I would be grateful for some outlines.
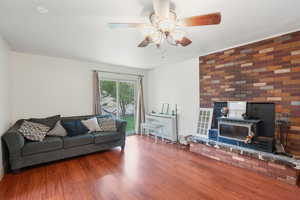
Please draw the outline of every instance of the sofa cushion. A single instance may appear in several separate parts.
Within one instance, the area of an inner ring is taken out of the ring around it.
[[[53,129],[46,134],[49,136],[60,136],[62,137],[67,136],[67,133],[65,129],[61,124],[61,121],[58,121]]]
[[[67,132],[70,137],[79,135],[83,134],[88,133],[89,129],[84,126],[81,122],[80,120],[74,120],[70,121],[63,121],[62,124],[64,128],[65,128]]]
[[[33,141],[43,141],[47,133],[50,129],[49,127],[42,124],[31,122],[25,120],[22,124],[21,127],[17,130],[27,139]]]
[[[71,137],[67,136],[68,137],[63,137],[63,144],[64,148],[70,148],[72,147],[84,145],[93,143],[94,141],[94,136],[92,134],[88,133],[86,134],[84,134],[76,136]]]
[[[61,138],[57,137],[46,137],[43,141],[39,142],[29,142],[31,141],[26,142],[23,148],[22,149],[22,153],[24,156],[34,154],[50,151],[61,149],[62,149],[63,145],[63,142]]]
[[[101,143],[112,142],[117,140],[122,139],[122,135],[118,132],[97,132],[93,133],[93,134],[95,138],[95,143]]]
[[[54,128],[56,124],[61,118],[61,116],[60,115],[57,115],[53,116],[45,118],[32,118],[28,120],[28,121],[36,123],[39,123],[47,126],[50,127],[50,130]]]

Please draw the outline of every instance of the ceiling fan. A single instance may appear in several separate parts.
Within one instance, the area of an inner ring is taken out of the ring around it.
[[[137,46],[140,47],[145,47],[151,44],[155,44],[159,48],[162,43],[166,40],[169,44],[177,46],[180,45],[184,47],[192,43],[192,42],[189,38],[185,37],[186,33],[179,28],[183,27],[198,26],[213,25],[220,24],[221,20],[221,16],[220,12],[203,15],[196,16],[180,19],[177,18],[176,12],[170,9],[170,0],[153,0],[153,4],[154,12],[151,13],[149,17],[151,24],[141,23],[110,23],[108,24],[110,28],[136,28],[140,30],[146,38]]]

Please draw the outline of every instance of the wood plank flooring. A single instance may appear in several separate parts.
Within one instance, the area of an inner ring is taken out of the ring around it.
[[[154,143],[154,140],[145,136],[131,136],[127,138],[126,150],[123,154],[118,147],[112,150],[52,163],[27,169],[18,174],[7,174],[0,183],[0,200],[7,200],[13,199],[24,200],[98,200],[141,200],[145,199],[158,200],[210,200],[214,199],[227,200],[300,200],[300,189],[265,176],[260,175],[250,171],[232,166],[191,153],[175,145],[162,143],[163,142]]]

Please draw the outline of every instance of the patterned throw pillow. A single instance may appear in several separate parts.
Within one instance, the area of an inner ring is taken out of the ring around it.
[[[50,127],[50,130],[54,128],[56,124],[61,118],[61,116],[59,115],[55,115],[55,116],[44,118],[32,118],[27,121],[32,122],[42,124],[46,126]]]
[[[100,131],[117,131],[116,122],[114,119],[110,118],[97,118],[100,129]]]
[[[34,141],[43,141],[47,133],[50,129],[51,128],[42,124],[31,122],[25,120],[22,124],[20,128],[18,130],[26,139]]]

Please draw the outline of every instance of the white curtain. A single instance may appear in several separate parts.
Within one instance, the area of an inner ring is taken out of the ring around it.
[[[101,98],[101,91],[100,93],[101,86],[100,88],[99,73],[97,71],[93,71],[93,106],[94,114],[96,115],[100,115],[102,114],[101,107],[101,102],[100,104]]]
[[[141,77],[139,77],[138,83],[137,98],[137,102],[136,117],[135,130],[137,134],[140,133],[141,129],[141,123],[144,123],[145,121],[145,112],[144,101],[143,84],[143,78]]]

